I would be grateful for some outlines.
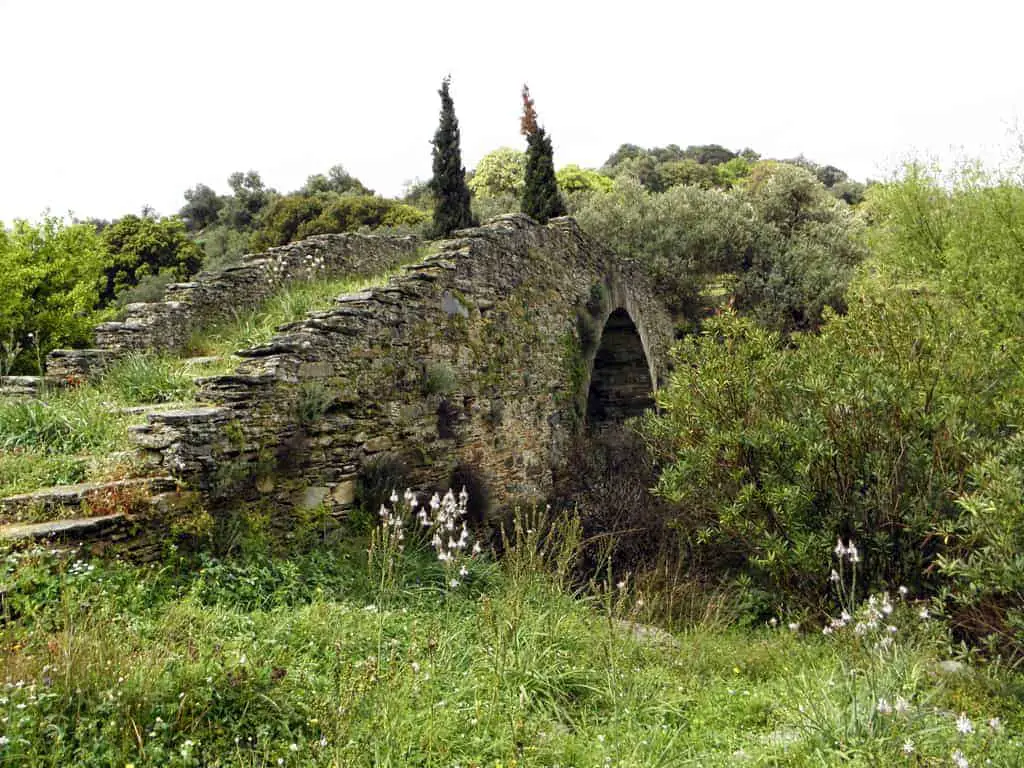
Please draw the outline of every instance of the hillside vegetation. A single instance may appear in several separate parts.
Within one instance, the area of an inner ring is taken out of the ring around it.
[[[913,163],[889,180],[862,185],[803,158],[782,162],[713,145],[645,149],[623,144],[600,169],[552,168],[550,142],[534,123],[530,156],[503,147],[466,175],[448,130],[460,221],[519,209],[526,189],[571,211],[583,230],[654,275],[676,318],[675,368],[658,395],[658,411],[581,446],[559,513],[502,509],[505,528],[458,535],[464,507],[444,532],[414,493],[377,511],[385,475],[339,528],[323,509],[283,522],[269,510],[237,507],[194,519],[187,553],[168,542],[163,560],[146,569],[23,547],[4,549],[0,765],[644,766],[809,765],[1019,766],[1024,700],[1024,175],[964,165],[951,174]],[[413,185],[404,200],[384,200],[337,166],[286,196],[266,187],[256,172],[233,174],[228,196],[198,184],[177,217],[126,216],[113,222],[18,222],[0,230],[0,374],[39,372],[50,348],[88,343],[91,327],[130,300],[159,297],[165,283],[311,233],[355,230],[431,234],[438,184]],[[52,483],[123,475],[125,428],[140,416],[132,406],[191,399],[194,373],[184,361],[138,356],[78,389],[0,403],[0,489],[6,494]],[[189,353],[220,355],[267,339],[275,327],[357,286],[344,281],[291,287],[259,309],[194,335]]]

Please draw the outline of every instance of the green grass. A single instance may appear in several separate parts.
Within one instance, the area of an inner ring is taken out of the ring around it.
[[[238,313],[233,319],[198,330],[192,335],[188,347],[189,355],[226,355],[267,342],[272,338],[279,326],[303,319],[309,312],[329,308],[338,296],[385,284],[392,277],[400,273],[400,267],[369,278],[343,278],[290,284],[258,307]]]
[[[0,497],[34,490],[47,486],[118,478],[133,469],[122,453],[131,450],[127,437],[127,426],[142,421],[142,416],[117,413],[118,409],[138,405],[193,401],[195,394],[194,377],[231,373],[237,362],[230,353],[268,341],[280,325],[302,319],[308,312],[329,307],[336,297],[385,283],[400,271],[400,267],[366,279],[345,278],[288,285],[261,306],[238,315],[232,320],[194,333],[186,355],[215,356],[219,359],[198,364],[167,356],[134,353],[112,367],[101,378],[74,389],[45,391],[38,400],[0,399]]]
[[[72,389],[51,389],[44,391],[38,399],[0,399],[0,497],[25,492],[48,486],[116,478],[131,471],[131,463],[123,454],[131,448],[127,435],[127,426],[142,421],[142,416],[125,414],[119,410],[133,406],[191,400],[195,393],[191,375],[180,362],[168,358],[146,355],[131,355],[114,366],[100,379]]]
[[[0,763],[11,765],[408,766],[572,766],[891,765],[949,765],[951,752],[961,748],[974,765],[1016,766],[1020,745],[1022,680],[992,667],[970,667],[962,676],[942,677],[934,669],[949,650],[933,629],[909,631],[885,658],[855,640],[765,628],[749,631],[694,626],[676,634],[672,644],[641,643],[615,621],[635,607],[627,589],[573,597],[541,570],[533,547],[515,546],[501,565],[475,562],[460,588],[448,591],[436,560],[414,551],[398,553],[393,582],[367,567],[365,542],[351,541],[287,559],[209,560],[191,573],[172,565],[140,572],[126,566],[62,564],[40,553],[9,560],[5,607],[12,619],[1,629],[4,725]],[[908,697],[911,707],[903,714],[880,715],[874,695],[893,686]],[[924,762],[905,761],[899,751],[909,737]],[[966,711],[976,732],[961,737],[953,724]],[[1001,716],[1004,732],[993,733],[985,720]]]

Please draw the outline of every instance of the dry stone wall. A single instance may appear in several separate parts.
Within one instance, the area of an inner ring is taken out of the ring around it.
[[[54,350],[47,359],[47,376],[56,382],[85,378],[95,373],[126,352],[144,350],[176,353],[185,348],[192,333],[199,327],[230,318],[235,312],[253,307],[273,295],[286,282],[339,276],[368,277],[391,269],[414,258],[421,244],[416,237],[382,237],[347,233],[314,236],[299,242],[244,256],[240,264],[215,271],[201,272],[191,282],[171,284],[166,290],[163,301],[129,304],[124,320],[100,324],[95,330],[96,350]]]
[[[368,463],[383,458],[405,464],[418,488],[446,486],[456,469],[473,471],[496,502],[546,495],[571,438],[585,416],[590,373],[597,346],[585,326],[601,327],[616,308],[627,311],[641,338],[652,383],[663,379],[673,323],[644,272],[585,237],[571,219],[557,219],[542,227],[523,216],[508,216],[435,245],[433,252],[382,287],[338,298],[334,306],[281,329],[269,343],[240,353],[245,359],[235,374],[202,380],[201,397],[209,405],[191,410],[150,415],[148,424],[134,428],[134,439],[153,470],[171,475],[217,500],[263,499],[274,507],[347,506],[353,503],[357,476]]]

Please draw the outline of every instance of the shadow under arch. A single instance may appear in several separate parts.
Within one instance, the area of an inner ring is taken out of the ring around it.
[[[642,415],[644,411],[655,407],[654,390],[650,369],[640,332],[627,310],[621,307],[611,312],[606,321],[593,362],[588,392],[585,423],[589,429],[599,428],[603,425],[620,423],[629,418]]]

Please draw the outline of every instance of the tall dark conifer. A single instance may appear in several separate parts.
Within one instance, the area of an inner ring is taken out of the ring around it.
[[[534,102],[530,96],[528,87],[524,85],[522,93],[523,105],[523,115],[521,121],[521,132],[527,139],[527,151],[524,188],[520,210],[543,224],[551,218],[566,215],[566,209],[558,188],[554,169],[552,144],[544,129],[538,125]]]
[[[433,234],[437,237],[446,236],[457,229],[473,226],[474,222],[470,208],[470,192],[465,180],[465,170],[461,163],[460,134],[453,103],[449,92],[450,80],[450,75],[443,80],[439,93],[442,103],[439,126],[433,140],[433,174],[430,186],[436,198],[433,219]]]

